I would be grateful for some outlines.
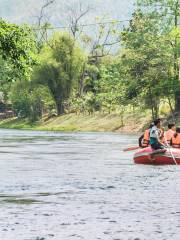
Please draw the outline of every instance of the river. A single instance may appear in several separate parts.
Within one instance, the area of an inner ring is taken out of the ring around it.
[[[136,145],[137,136],[123,135],[111,133],[62,133],[7,130],[0,130],[0,240],[97,240],[135,240],[172,239],[176,240],[180,239],[180,166],[146,166],[133,164],[133,152],[124,153],[122,149],[128,145]]]

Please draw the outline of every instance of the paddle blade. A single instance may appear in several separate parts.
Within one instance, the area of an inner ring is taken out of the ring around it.
[[[133,147],[129,147],[125,149],[123,149],[124,152],[136,150],[140,148],[139,146],[135,146]]]

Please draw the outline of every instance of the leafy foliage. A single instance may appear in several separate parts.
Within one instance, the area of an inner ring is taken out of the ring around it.
[[[11,74],[11,79],[13,79],[19,77],[29,77],[30,72],[32,71],[32,67],[35,63],[35,40],[31,31],[29,27],[27,26],[19,26],[14,24],[8,23],[2,20],[0,20],[0,55],[3,60],[10,63],[11,67],[15,69],[16,70],[12,76]]]
[[[54,109],[54,104],[58,115],[73,112],[85,114],[91,114],[96,111],[106,113],[116,112],[122,116],[122,126],[123,124],[123,116],[126,109],[138,107],[139,111],[143,110],[150,109],[152,113],[152,118],[158,117],[160,108],[163,113],[161,102],[167,102],[172,113],[180,111],[180,29],[178,25],[180,12],[180,5],[178,0],[138,0],[138,8],[136,9],[128,26],[123,28],[121,32],[117,31],[115,22],[109,25],[103,24],[99,24],[98,31],[91,36],[83,31],[83,27],[78,33],[78,39],[75,35],[60,31],[51,36],[47,34],[47,29],[50,23],[46,23],[41,30],[43,34],[43,42],[38,34],[34,35],[28,26],[19,26],[0,20],[0,67],[1,79],[0,77],[1,88],[7,101],[11,100],[14,109],[19,116],[28,118],[32,121],[40,119],[45,109],[49,111]],[[33,66],[36,62],[40,63],[36,66]],[[30,81],[25,81],[28,77]]]
[[[52,39],[50,40],[48,45],[45,46],[41,53],[41,60],[42,58],[41,64],[38,68],[35,75],[35,81],[48,87],[53,97],[57,107],[57,114],[64,114],[64,103],[70,96],[73,87],[77,87],[77,83],[80,76],[83,64],[85,57],[77,46],[73,39],[69,35],[64,33],[60,34],[59,33],[54,35]]]
[[[33,122],[38,120],[41,119],[44,111],[46,112],[46,110],[54,105],[54,103],[48,90],[46,87],[39,85],[35,85],[30,82],[24,81],[22,82],[16,82],[11,90],[10,99],[11,101],[15,112],[19,118],[29,118],[29,120]]]

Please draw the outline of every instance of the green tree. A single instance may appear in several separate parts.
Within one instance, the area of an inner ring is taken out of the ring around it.
[[[10,67],[15,69],[14,73],[11,76],[11,80],[16,79],[20,77],[29,77],[30,72],[32,71],[32,67],[35,63],[35,54],[34,54],[36,50],[34,37],[31,30],[28,26],[19,26],[15,24],[8,23],[1,19],[0,22],[0,55],[1,59],[7,62],[12,66]]]
[[[179,27],[180,9],[180,1],[178,0],[138,0],[138,5],[150,13],[159,23],[161,28],[161,32],[168,35],[172,30],[178,31]],[[169,43],[169,48],[171,48],[172,59],[173,77],[174,86],[175,92],[174,91],[175,101],[175,110],[176,112],[180,112],[180,77],[179,48],[179,36],[175,33],[174,38],[166,39]]]
[[[43,114],[43,110],[44,111],[48,110],[50,105],[52,107],[53,103],[54,103],[50,94],[50,93],[46,87],[39,85],[32,83],[34,82],[22,81],[16,81],[11,88],[11,93],[9,94],[9,98],[12,103],[13,108],[17,116],[21,118],[27,118],[31,121],[33,122],[38,120],[42,118]]]
[[[122,77],[121,70],[120,62],[118,58],[115,58],[109,62],[101,64],[100,71],[100,78],[98,82],[98,92],[97,97],[101,104],[101,108],[105,110],[108,110],[108,113],[111,113],[111,111],[116,111],[114,110],[119,109],[123,106],[127,105],[125,101],[124,94],[124,89],[125,89]]]
[[[124,79],[126,83],[126,97],[131,100],[135,99],[144,104],[144,106],[151,109],[153,118],[158,115],[159,105],[161,97],[168,96],[172,93],[173,88],[171,82],[171,77],[172,55],[170,50],[166,41],[166,37],[161,32],[161,26],[157,20],[151,14],[143,13],[140,9],[134,13],[133,18],[131,22],[129,27],[124,30],[121,35],[122,37],[122,42],[125,49],[122,55],[122,63],[124,67]],[[167,86],[169,87],[169,91],[167,91]]]
[[[53,97],[56,104],[58,116],[64,113],[64,104],[68,99],[72,93],[72,89],[78,88],[78,82],[82,73],[83,65],[85,60],[86,60],[84,55],[81,50],[77,45],[75,41],[69,34],[65,33],[56,33],[46,46],[43,49],[40,56],[41,60],[41,63],[34,75],[34,79],[39,83],[47,86],[49,89]]]

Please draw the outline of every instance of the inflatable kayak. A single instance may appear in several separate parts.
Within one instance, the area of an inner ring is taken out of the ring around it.
[[[146,147],[148,148],[141,149],[135,153],[134,158],[134,162],[137,164],[142,164],[159,165],[165,165],[180,164],[180,149],[170,148],[165,149],[161,150],[154,150],[150,147]]]

